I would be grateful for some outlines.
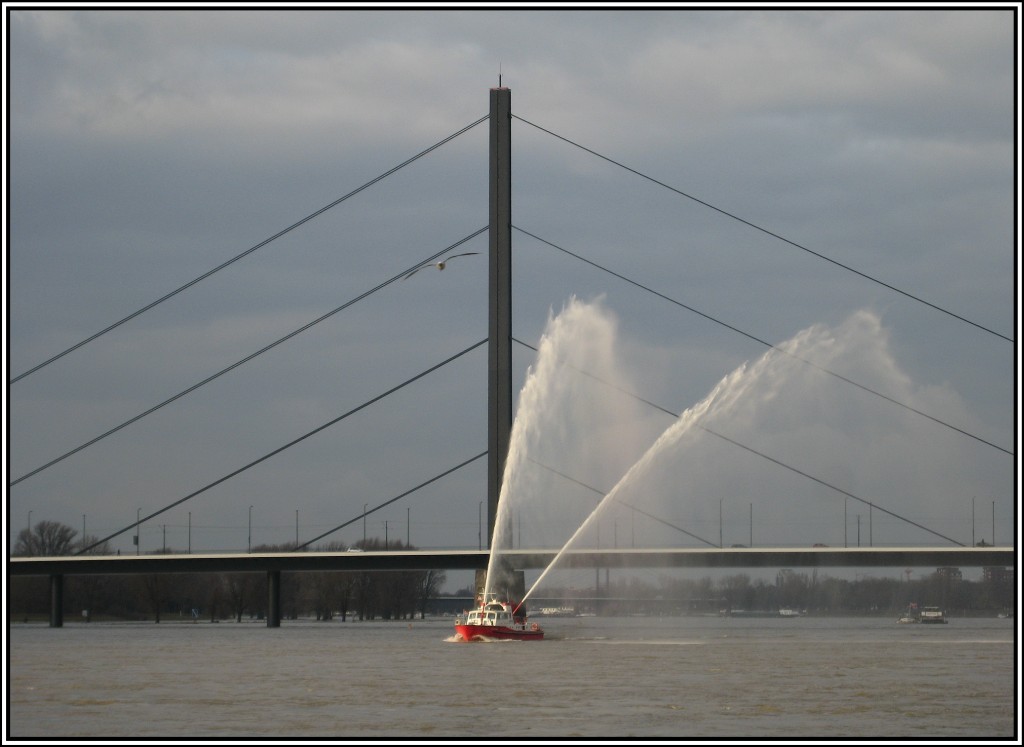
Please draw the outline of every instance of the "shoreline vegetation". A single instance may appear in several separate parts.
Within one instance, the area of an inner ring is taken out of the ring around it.
[[[716,580],[661,577],[656,585],[625,577],[590,589],[573,588],[552,590],[528,603],[531,616],[684,617],[896,617],[913,604],[939,606],[950,617],[996,618],[1014,616],[1013,568],[988,568],[980,581],[963,581],[958,569],[944,568],[917,579],[867,578],[848,580],[782,570],[772,582],[738,574]],[[227,622],[264,621],[266,612],[267,582],[264,573],[200,573],[129,576],[70,576],[65,579],[65,624],[96,622]],[[410,620],[453,616],[472,606],[473,594],[467,587],[450,594],[440,593],[446,574],[436,571],[377,571],[284,573],[281,580],[282,620]],[[45,577],[9,577],[7,624],[49,621],[49,579]]]

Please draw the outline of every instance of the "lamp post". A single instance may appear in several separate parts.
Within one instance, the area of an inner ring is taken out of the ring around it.
[[[364,502],[363,525],[363,538],[364,550],[366,543],[366,517],[368,504]]]
[[[252,518],[252,512],[253,506],[250,504],[249,509],[248,532],[248,552],[251,553],[251,540]]]
[[[28,514],[28,521],[27,526],[29,534],[30,536],[31,534],[31,518],[33,511],[29,509]]]
[[[971,547],[975,546],[975,498],[972,497],[972,538]]]
[[[407,550],[411,545],[410,539],[411,533],[411,528],[410,507],[407,507]]]
[[[189,510],[188,515],[188,553],[191,554],[191,513]]]
[[[719,544],[720,548],[724,548],[723,539],[723,500],[725,499],[720,498],[719,505],[719,514],[720,542]]]
[[[296,547],[298,547],[299,541],[299,511],[297,508],[295,512],[296,520],[296,524],[295,541]]]
[[[384,520],[385,532],[385,550],[387,550],[389,546],[388,531],[388,520]]]
[[[478,507],[478,550],[482,550],[482,500]]]
[[[140,553],[141,538],[140,533],[140,523],[141,507],[137,511],[137,518],[135,538],[135,542],[137,550],[137,557]]]

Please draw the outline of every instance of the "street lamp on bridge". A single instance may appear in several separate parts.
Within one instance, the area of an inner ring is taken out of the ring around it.
[[[252,519],[252,512],[253,506],[251,505],[249,506],[248,533],[248,552],[251,553],[251,541]]]

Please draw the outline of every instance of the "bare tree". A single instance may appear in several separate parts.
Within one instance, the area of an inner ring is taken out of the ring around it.
[[[436,596],[447,579],[445,572],[438,570],[419,571],[418,586],[418,598],[420,615],[421,619],[425,618],[428,604],[430,599]]]
[[[265,580],[261,579],[259,574],[243,572],[222,573],[221,578],[226,599],[231,610],[237,622],[241,622],[243,613],[247,611],[254,612],[258,611],[261,590],[265,598]]]
[[[46,520],[42,520],[36,524],[34,528],[27,528],[20,531],[12,555],[17,556],[58,556],[71,554],[77,531],[63,524]]]
[[[203,600],[209,613],[209,618],[211,623],[219,620],[221,609],[224,605],[226,594],[226,583],[221,575],[211,574],[201,574],[200,577],[203,581],[205,592],[201,597]]]
[[[161,617],[161,611],[164,600],[164,589],[165,583],[160,574],[144,574],[138,577],[137,582],[140,596],[144,606],[148,607],[153,614],[155,623],[160,623]]]
[[[357,574],[350,572],[340,572],[336,574],[337,578],[334,590],[337,609],[339,610],[342,622],[346,622],[348,610],[351,604],[357,580]]]
[[[333,616],[333,595],[332,590],[334,573],[326,571],[319,571],[308,574],[304,580],[307,584],[306,589],[306,601],[313,609],[317,620],[330,621]]]
[[[96,545],[84,553],[88,555],[109,555],[113,554],[112,548],[107,540],[99,544],[99,538],[94,535],[85,535],[75,544],[78,548],[78,552],[82,552],[91,545]]]

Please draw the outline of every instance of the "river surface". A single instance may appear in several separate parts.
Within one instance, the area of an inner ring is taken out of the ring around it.
[[[23,623],[8,626],[7,739],[131,737],[180,741],[221,738],[462,740],[475,737],[593,739],[691,738],[776,739],[795,738],[1018,739],[1016,625],[1013,619],[951,619],[947,625],[897,625],[894,618],[813,618],[623,617],[538,618],[548,635],[543,642],[462,643],[451,640],[453,617],[410,622],[285,621],[272,630],[260,622],[69,623],[59,629]]]

